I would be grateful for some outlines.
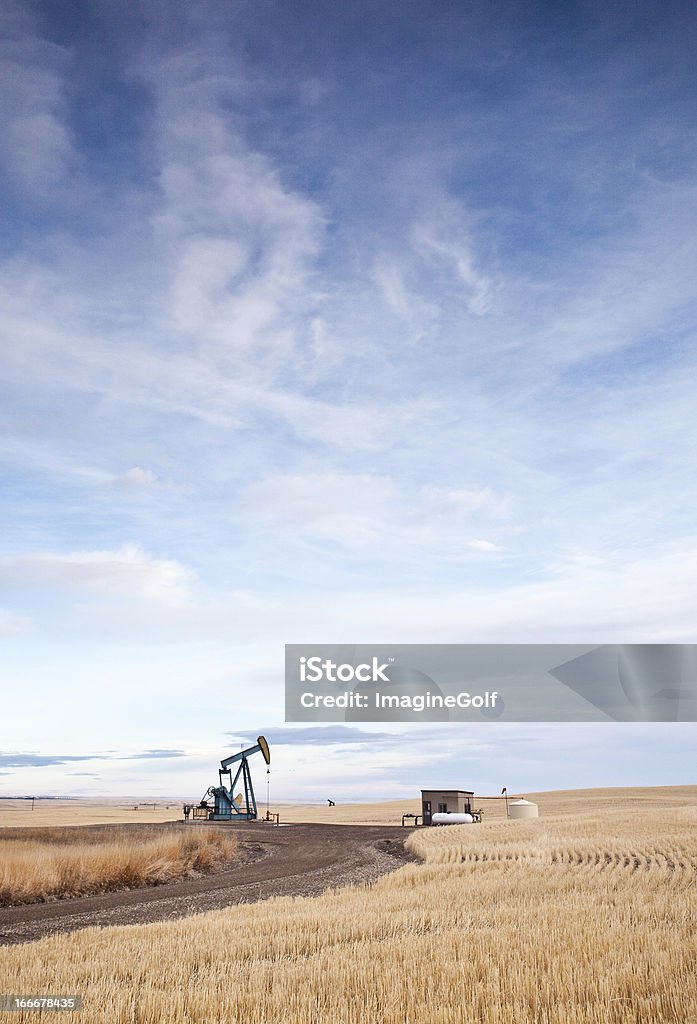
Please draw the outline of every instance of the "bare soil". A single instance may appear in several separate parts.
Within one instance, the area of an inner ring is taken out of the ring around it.
[[[277,827],[257,821],[246,825],[191,823],[180,827],[233,829],[239,843],[239,856],[233,867],[214,874],[175,883],[49,903],[34,904],[0,909],[0,944],[29,942],[49,935],[95,926],[103,927],[142,923],[179,918],[233,905],[287,895],[313,896],[333,887],[369,882],[414,858],[404,849],[404,841],[412,830],[395,826],[300,824]],[[153,826],[130,825],[133,830],[145,829],[152,834]]]

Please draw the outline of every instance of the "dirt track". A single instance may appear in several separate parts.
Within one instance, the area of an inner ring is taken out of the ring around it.
[[[304,824],[278,827],[257,823],[249,826],[233,825],[241,847],[241,860],[231,870],[172,884],[49,903],[34,904],[0,909],[0,944],[28,942],[48,935],[87,927],[131,924],[178,918],[206,911],[281,895],[316,895],[331,887],[370,881],[411,859],[402,845],[411,830],[398,827]],[[192,825],[191,827],[222,827],[213,825]]]

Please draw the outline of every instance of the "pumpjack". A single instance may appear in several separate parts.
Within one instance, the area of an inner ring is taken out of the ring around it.
[[[184,805],[184,815],[187,820],[191,812],[193,818],[222,821],[247,821],[257,819],[257,805],[248,760],[251,755],[261,752],[267,765],[271,763],[268,743],[263,736],[258,736],[256,744],[221,760],[221,766],[219,770],[219,786],[209,786],[198,806]],[[233,796],[240,779],[242,791]],[[226,777],[229,782],[229,787],[224,786]],[[210,806],[209,797],[213,799],[213,807]],[[237,766],[233,779],[233,765]]]

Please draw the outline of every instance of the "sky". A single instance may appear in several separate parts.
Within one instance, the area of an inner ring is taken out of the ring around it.
[[[6,2],[0,12],[0,199],[4,229],[0,233],[0,794],[198,796],[213,782],[219,759],[263,731],[272,743],[272,794],[277,799],[390,799],[442,784],[488,793],[588,786],[696,783],[694,724],[476,725],[294,727],[284,722],[284,643],[693,643],[697,586],[696,364],[697,264],[697,8],[686,2],[569,3],[257,0]]]

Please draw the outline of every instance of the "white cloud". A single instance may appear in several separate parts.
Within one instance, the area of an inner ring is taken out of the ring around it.
[[[582,643],[690,643],[694,640],[693,596],[697,588],[697,558],[677,546],[652,554],[623,552],[580,565],[573,561],[533,581],[518,572],[513,583],[494,578],[487,584],[487,571],[475,579],[462,560],[447,579],[443,571],[399,574],[398,564],[392,571],[376,561],[376,568],[352,573],[331,560],[319,587],[308,586],[308,550],[292,550],[289,564],[280,562],[289,547],[286,534],[268,556],[275,577],[292,575],[287,586],[280,584],[260,603],[237,591],[208,591],[199,586],[186,602],[151,601],[145,618],[140,603],[125,600],[80,608],[64,626],[82,637],[92,635],[126,637],[154,642],[205,642],[245,645],[245,666],[238,679],[249,679],[258,660],[263,661],[270,694],[278,681],[272,662],[281,665],[283,644],[311,637],[316,639],[357,638],[362,643]],[[224,675],[242,663],[239,657],[226,654],[220,670]],[[493,553],[475,551],[470,557],[487,570]]]
[[[252,352],[256,359],[286,360],[294,345],[292,334],[300,307],[311,308],[308,261],[317,251],[321,220],[316,206],[284,189],[271,167],[257,154],[241,151],[239,141],[229,138],[222,153],[199,154],[193,162],[182,163],[182,154],[170,159],[161,172],[165,206],[156,219],[164,251],[172,252],[170,304],[175,327],[202,345],[216,345],[215,353],[225,366],[225,354]]]
[[[441,264],[448,269],[463,290],[467,309],[473,315],[479,317],[490,311],[492,305],[493,283],[491,277],[478,269],[474,246],[470,237],[459,228],[456,222],[443,224],[422,222],[414,226],[412,233],[412,243],[415,250],[426,260]],[[455,217],[455,210],[451,207],[451,215]],[[447,211],[443,211],[443,217],[447,220]]]
[[[63,554],[57,553],[40,553],[6,556],[0,559],[0,584],[6,588],[42,588],[52,587],[93,593],[109,597],[137,599],[170,605],[179,605],[189,599],[193,576],[190,570],[173,560],[153,558],[136,545],[125,545],[113,550],[80,551]]]
[[[501,546],[486,540],[480,540],[467,541],[466,546],[473,550],[483,552],[493,552],[502,550]]]
[[[30,630],[32,625],[31,620],[26,617],[21,616],[8,612],[0,610],[0,637],[12,637],[17,636]]]
[[[124,487],[140,489],[149,487],[157,482],[157,475],[151,470],[135,466],[115,478],[115,483]]]
[[[384,642],[385,636],[396,642],[468,642],[511,643],[534,642],[582,643],[694,642],[693,604],[697,583],[697,557],[694,544],[689,551],[678,545],[654,553],[619,552],[613,557],[606,556],[595,568],[570,564],[553,575],[535,581],[476,588],[446,586],[438,593],[431,587],[392,589],[371,595],[354,592],[334,595],[332,612],[324,614],[317,608],[318,622],[313,635],[334,635],[331,629],[342,623],[341,636],[360,636],[363,642]],[[296,635],[304,635],[302,625]]]
[[[389,477],[366,474],[309,473],[275,476],[249,485],[240,496],[239,513],[243,521],[256,523],[274,536],[274,545],[292,544],[300,536],[311,544],[335,543],[365,559],[408,561],[421,557],[426,559],[446,557],[455,563],[467,557],[467,552],[492,553],[502,550],[496,543],[476,536],[483,522],[498,534],[505,529],[505,502],[495,496],[489,488],[455,489],[434,486],[410,487]]]
[[[437,321],[439,309],[435,303],[427,301],[420,292],[418,281],[418,270],[402,257],[382,253],[375,259],[373,272],[375,281],[388,309],[403,321],[416,341],[422,340],[428,331]]]
[[[72,145],[66,123],[64,72],[68,62],[68,54],[63,48],[26,33],[22,38],[7,38],[0,46],[0,104],[5,112],[4,126],[0,138],[0,159],[18,187],[31,192],[45,194],[64,178],[73,156]]]
[[[298,343],[298,313],[312,310],[313,294],[311,264],[321,245],[324,226],[322,213],[315,203],[284,185],[276,168],[264,155],[249,148],[222,106],[239,87],[234,75],[223,76],[210,73],[209,58],[194,49],[148,66],[141,65],[135,73],[151,87],[156,109],[152,143],[160,159],[161,204],[152,217],[157,242],[170,275],[169,295],[163,315],[171,314],[171,324],[223,366],[234,366],[236,376],[241,372],[240,357],[254,357],[246,369],[258,371],[266,361],[270,369],[291,358]]]

